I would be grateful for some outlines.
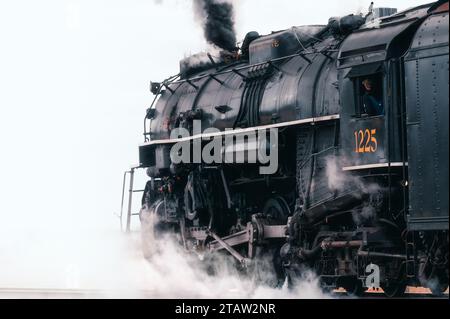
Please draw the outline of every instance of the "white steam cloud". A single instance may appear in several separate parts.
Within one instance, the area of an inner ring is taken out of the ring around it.
[[[141,247],[141,240],[137,232],[127,236],[119,231],[100,231],[75,229],[62,231],[35,229],[24,235],[9,234],[7,241],[2,240],[0,244],[0,261],[2,265],[0,275],[0,287],[15,289],[73,289],[99,292],[94,297],[105,298],[328,298],[320,289],[317,278],[308,273],[293,289],[284,288],[275,288],[245,276],[238,272],[227,257],[220,257],[218,262],[212,265],[213,273],[207,271],[205,264],[195,256],[186,254],[178,243],[169,237],[161,238],[150,244],[155,252],[149,260],[144,259]]]
[[[360,225],[367,221],[368,221],[375,217],[377,208],[381,205],[379,194],[384,190],[380,185],[366,181],[359,177],[351,174],[351,173],[342,171],[343,163],[347,162],[346,158],[335,156],[331,156],[326,159],[326,173],[328,180],[328,186],[330,190],[343,192],[351,190],[354,191],[359,191],[363,194],[368,195],[368,200],[361,209],[357,210],[355,209],[352,215],[355,224]]]

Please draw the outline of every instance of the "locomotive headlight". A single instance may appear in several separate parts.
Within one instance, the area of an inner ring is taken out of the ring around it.
[[[150,82],[150,89],[151,93],[155,95],[159,93],[161,87],[161,83],[155,82]]]

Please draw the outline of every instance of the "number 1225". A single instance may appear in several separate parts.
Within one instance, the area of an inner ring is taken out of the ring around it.
[[[377,151],[378,145],[376,137],[376,129],[366,129],[364,130],[359,130],[354,132],[355,140],[355,152],[358,153],[373,153]]]

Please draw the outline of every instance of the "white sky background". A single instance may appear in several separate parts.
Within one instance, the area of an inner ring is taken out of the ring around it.
[[[187,54],[204,50],[206,46],[201,29],[193,20],[190,0],[166,0],[159,4],[152,0],[0,0],[0,156],[0,260],[2,264],[2,245],[10,248],[19,243],[11,238],[24,238],[31,242],[51,231],[70,232],[84,236],[79,228],[117,227],[119,222],[112,215],[119,210],[122,172],[138,160],[138,145],[142,142],[143,116],[153,97],[147,88],[150,80],[158,81],[178,72],[178,61]],[[326,24],[329,17],[367,10],[371,1],[361,0],[338,1],[241,0],[235,1],[238,39],[242,39],[247,31],[253,30],[263,33],[287,28],[293,25]],[[422,0],[375,1],[376,6],[388,6],[402,9],[427,2]]]

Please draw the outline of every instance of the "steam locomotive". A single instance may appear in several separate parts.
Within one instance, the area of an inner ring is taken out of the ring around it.
[[[149,229],[149,221],[158,220],[152,229],[155,233],[175,232],[186,250],[202,254],[221,252],[229,254],[243,269],[269,256],[275,276],[295,281],[306,268],[314,270],[324,288],[344,287],[349,293],[358,294],[376,282],[390,298],[404,293],[407,285],[429,287],[435,295],[443,293],[448,287],[448,255],[449,203],[448,199],[449,73],[449,1],[440,1],[399,12],[389,8],[372,9],[367,16],[353,15],[330,19],[327,25],[301,26],[262,36],[255,32],[248,33],[237,52],[221,52],[219,58],[208,54],[190,57],[180,62],[180,74],[159,83],[151,82],[151,90],[155,97],[154,104],[147,110],[145,122],[145,143],[139,147],[140,167],[145,168],[150,179],[145,187],[140,218],[144,230]],[[268,174],[260,172],[268,165],[250,160],[250,152],[256,149],[277,152],[277,166]],[[216,159],[211,161],[197,160],[206,153]],[[227,136],[234,143],[230,146],[226,142]],[[214,140],[214,147],[205,147]],[[185,160],[174,160],[185,155]]]

